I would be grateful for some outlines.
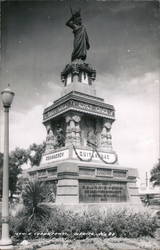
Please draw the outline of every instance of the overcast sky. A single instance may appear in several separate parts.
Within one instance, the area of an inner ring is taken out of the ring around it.
[[[39,143],[45,140],[46,132],[42,124],[42,113],[45,106],[51,101],[57,99],[60,95],[62,84],[60,80],[60,74],[66,64],[70,62],[73,40],[73,35],[70,29],[65,26],[65,22],[70,16],[69,4],[71,1],[72,9],[81,8],[83,22],[86,26],[90,41],[91,47],[88,53],[87,62],[91,64],[96,68],[97,74],[96,85],[97,95],[104,98],[106,102],[115,106],[116,112],[116,120],[113,126],[112,132],[113,140],[113,147],[118,153],[120,165],[134,167],[138,168],[140,177],[144,178],[145,172],[150,170],[158,159],[159,135],[159,64],[160,18],[158,5],[158,1],[102,1],[86,0],[62,1],[59,0],[55,1],[11,1],[5,4],[5,15],[3,27],[1,78],[1,89],[5,88],[9,82],[16,94],[10,116],[10,150],[18,146],[26,148],[34,142]],[[3,117],[1,112],[1,135],[3,130]],[[1,138],[1,151],[3,151],[3,144]]]

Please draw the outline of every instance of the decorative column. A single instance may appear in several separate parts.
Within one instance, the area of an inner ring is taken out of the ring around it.
[[[80,146],[81,142],[81,134],[80,123],[81,117],[79,115],[75,115],[72,117],[75,122],[75,146],[78,146],[76,147]]]
[[[67,122],[66,131],[66,138],[65,145],[67,146],[72,145],[76,146],[80,146],[81,142],[81,138],[80,121],[81,119],[79,115],[67,115],[66,118],[66,124]]]
[[[9,109],[11,105],[14,95],[14,93],[8,88],[1,92],[2,96],[2,98],[4,110],[4,151],[3,170],[3,184],[2,203],[2,237],[0,243],[0,249],[9,249],[13,248],[11,238],[10,240],[9,233]]]

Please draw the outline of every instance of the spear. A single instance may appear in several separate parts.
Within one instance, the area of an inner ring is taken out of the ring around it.
[[[71,5],[70,8],[71,14],[73,17],[73,13]]]
[[[71,5],[71,1],[69,1],[70,10],[72,17],[73,15],[73,11]]]

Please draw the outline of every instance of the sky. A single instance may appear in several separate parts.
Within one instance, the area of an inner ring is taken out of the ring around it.
[[[3,11],[2,36],[2,56],[0,81],[2,90],[10,83],[12,89],[16,93],[10,113],[10,151],[16,147],[27,148],[33,143],[42,143],[46,136],[46,130],[42,123],[42,115],[44,107],[49,103],[60,97],[61,90],[63,86],[60,79],[60,73],[70,61],[73,43],[73,35],[71,31],[65,24],[70,15],[70,4],[74,10],[81,8],[83,22],[86,27],[91,47],[88,53],[86,62],[90,63],[97,71],[96,83],[97,96],[104,98],[105,102],[114,105],[116,112],[116,120],[113,125],[112,132],[114,150],[118,153],[119,162],[120,166],[134,167],[138,169],[140,178],[144,180],[146,171],[149,172],[159,157],[159,89],[160,23],[159,6],[158,1],[112,1],[80,0],[24,1],[4,2],[5,16]],[[0,121],[1,135],[0,151],[3,152],[3,114],[1,105]]]

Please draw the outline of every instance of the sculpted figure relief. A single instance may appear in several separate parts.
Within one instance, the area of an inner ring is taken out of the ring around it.
[[[76,59],[80,59],[84,61],[86,60],[87,53],[87,49],[88,51],[90,47],[89,40],[86,29],[82,23],[81,15],[80,10],[73,13],[72,12],[72,16],[65,24],[73,30],[74,38],[74,43],[73,50],[72,54],[71,59],[72,62],[76,60]]]
[[[98,143],[97,138],[97,134],[95,130],[94,129],[90,129],[87,134],[87,143],[89,146],[93,146],[96,147]]]
[[[57,125],[56,134],[57,134],[56,137],[56,148],[62,147],[65,146],[65,137],[63,129],[61,128],[59,124]]]
[[[110,132],[111,128],[111,124],[109,122],[105,122],[101,133],[101,145],[104,147],[108,147],[106,146],[112,147],[112,137]]]
[[[55,138],[52,130],[50,129],[49,128],[47,132],[46,143],[46,151],[49,151],[54,149],[55,143]]]
[[[49,152],[53,150],[64,146],[65,146],[65,136],[64,131],[58,123],[54,130],[52,129],[50,125],[46,126],[47,131],[46,144],[46,150],[44,151]]]

